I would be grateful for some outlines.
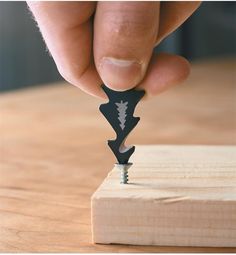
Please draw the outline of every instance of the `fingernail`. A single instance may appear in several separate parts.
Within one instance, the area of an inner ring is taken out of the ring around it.
[[[104,83],[111,88],[115,89],[116,90],[125,90],[133,87],[138,84],[142,77],[142,64],[134,60],[128,60],[118,59],[110,57],[104,57],[101,62],[99,70],[100,75]]]

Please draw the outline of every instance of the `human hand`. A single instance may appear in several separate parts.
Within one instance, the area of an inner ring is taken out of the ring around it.
[[[165,90],[171,86],[180,83],[187,78],[190,70],[189,64],[187,60],[180,56],[165,53],[159,54],[153,54],[153,48],[178,27],[200,6],[200,2],[156,2],[40,2],[35,2],[28,2],[29,7],[36,19],[44,39],[61,75],[69,82],[86,92],[94,96],[105,97],[105,95],[101,88],[102,83],[114,90],[126,90],[137,86],[144,89],[148,95],[155,95]]]

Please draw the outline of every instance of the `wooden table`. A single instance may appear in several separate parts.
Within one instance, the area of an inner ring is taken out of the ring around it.
[[[91,243],[90,197],[113,166],[114,160],[113,156],[106,144],[107,139],[114,137],[113,131],[104,118],[98,111],[98,107],[102,100],[93,98],[83,93],[77,88],[64,84],[53,85],[33,88],[6,93],[0,95],[0,252],[203,252],[230,252],[236,249],[224,248],[159,247],[114,245],[95,245]],[[236,108],[235,97],[235,65],[232,59],[220,59],[194,63],[191,76],[186,83],[154,98],[139,104],[136,115],[142,118],[129,140],[131,144],[236,144],[235,125]]]

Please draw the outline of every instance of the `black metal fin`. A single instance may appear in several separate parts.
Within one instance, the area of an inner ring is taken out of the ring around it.
[[[133,116],[135,108],[137,104],[145,94],[145,91],[141,90],[132,89],[125,91],[120,92],[118,91],[114,91],[103,85],[102,87],[104,91],[107,95],[109,99],[108,103],[100,105],[100,110],[107,120],[111,125],[115,131],[117,136],[116,140],[109,140],[108,143],[109,146],[113,152],[117,159],[119,164],[127,164],[131,155],[132,155],[135,149],[135,146],[128,147],[124,147],[124,143],[128,135],[133,129],[137,124],[140,119],[139,117],[135,117]]]

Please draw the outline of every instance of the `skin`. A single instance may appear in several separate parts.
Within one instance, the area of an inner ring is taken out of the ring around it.
[[[188,61],[180,56],[166,53],[156,54],[153,53],[153,48],[157,45],[167,36],[181,25],[199,6],[201,2],[95,2],[38,2],[28,2],[28,5],[34,16],[37,22],[44,39],[61,75],[69,82],[91,95],[105,98],[106,97],[101,88],[102,83],[115,90],[121,91],[136,87],[145,89],[147,95],[156,95],[174,85],[179,84],[189,76],[190,68]]]

